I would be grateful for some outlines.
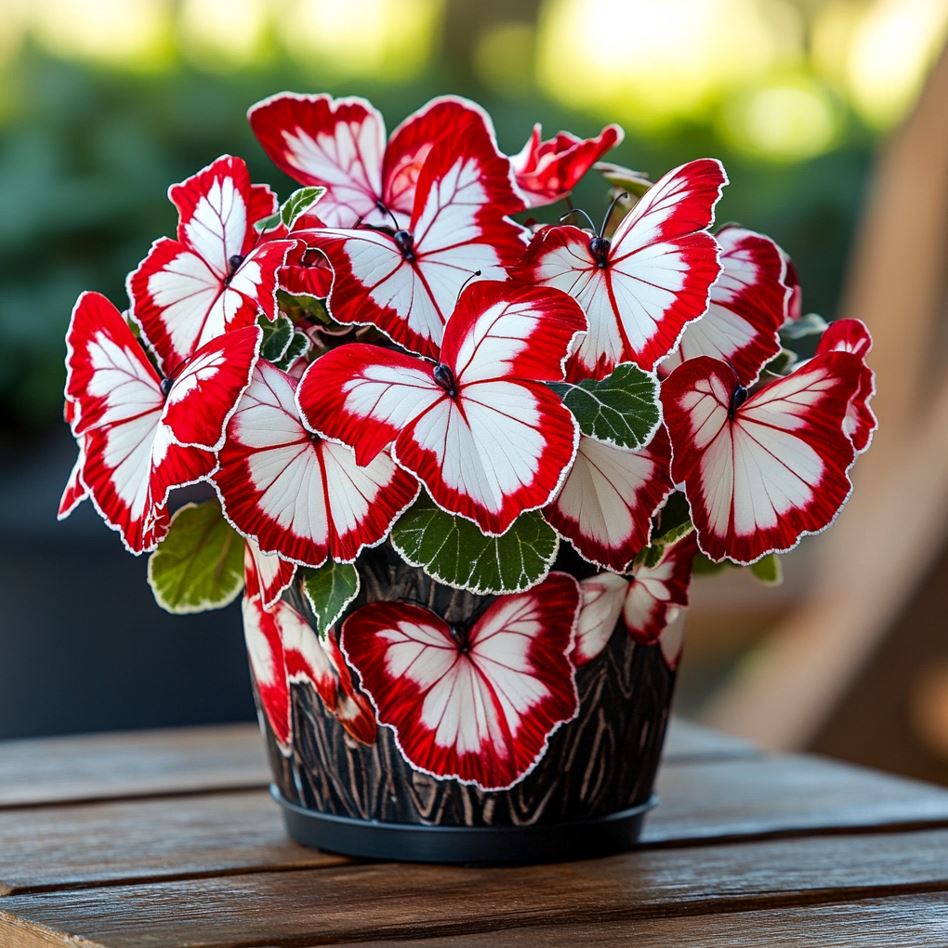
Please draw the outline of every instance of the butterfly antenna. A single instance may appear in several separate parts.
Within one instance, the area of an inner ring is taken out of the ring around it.
[[[467,285],[473,280],[481,276],[483,272],[479,269],[472,272],[464,281],[458,291],[456,302]]]
[[[629,193],[625,191],[616,195],[610,203],[603,219],[602,224],[598,232],[599,237],[604,236],[605,231],[612,214],[619,201],[629,197]]]
[[[585,218],[590,228],[594,232],[596,232],[596,228],[594,223],[589,214],[584,210],[580,208],[572,208],[559,217],[559,223],[563,223],[568,218],[574,215],[578,214]]]
[[[396,231],[403,230],[397,219],[391,209],[380,200],[376,200],[376,206],[383,214],[387,214],[391,219],[393,226]]]

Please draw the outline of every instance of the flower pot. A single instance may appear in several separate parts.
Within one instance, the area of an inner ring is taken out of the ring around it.
[[[555,728],[531,769],[506,790],[486,790],[454,778],[437,778],[414,767],[403,754],[390,726],[374,726],[375,709],[355,691],[358,704],[334,705],[307,679],[289,683],[289,717],[283,741],[277,736],[265,708],[266,695],[255,673],[255,692],[273,773],[272,795],[282,808],[289,836],[305,845],[358,857],[449,863],[518,863],[602,855],[628,849],[637,841],[645,814],[657,802],[652,789],[667,725],[677,661],[668,662],[660,645],[636,645],[623,628],[616,627],[601,655],[574,671],[578,705],[575,717]],[[384,546],[364,553],[358,564],[362,589],[348,611],[378,601],[424,603],[451,622],[467,621],[493,598],[461,591],[436,583],[420,570],[406,565]],[[303,616],[309,611],[300,590],[293,586],[285,597]]]

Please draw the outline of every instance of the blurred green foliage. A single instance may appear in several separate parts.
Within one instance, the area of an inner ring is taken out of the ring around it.
[[[127,305],[123,280],[158,236],[172,233],[176,220],[165,190],[225,151],[246,157],[255,179],[270,182],[285,198],[295,185],[270,166],[244,121],[247,106],[280,89],[366,95],[382,109],[391,126],[434,94],[457,91],[478,98],[494,116],[502,148],[518,151],[536,120],[551,134],[561,127],[591,135],[610,117],[572,114],[532,92],[501,97],[437,68],[426,71],[424,80],[399,85],[365,82],[323,83],[289,66],[260,67],[225,76],[203,72],[181,63],[173,71],[152,77],[107,71],[61,61],[27,48],[7,75],[7,112],[0,125],[0,401],[0,431],[41,434],[61,418],[64,332],[74,300],[84,288],[103,291],[120,306]],[[678,128],[646,141],[630,136],[610,159],[657,176],[677,163],[706,154],[722,157],[732,178],[718,217],[770,233],[792,254],[802,275],[805,307],[833,315],[872,156],[874,139],[849,115],[841,148],[805,162],[772,164],[735,155],[716,135],[710,115],[707,123]],[[586,180],[575,201],[598,217],[605,204],[605,183]]]

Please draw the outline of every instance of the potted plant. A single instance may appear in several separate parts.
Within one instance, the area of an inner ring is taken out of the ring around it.
[[[129,279],[126,312],[94,292],[79,297],[68,330],[65,414],[80,450],[59,511],[63,517],[87,497],[133,555],[149,552],[148,577],[159,604],[175,613],[222,607],[242,593],[244,627],[259,715],[289,832],[304,843],[357,855],[444,861],[518,861],[614,851],[632,845],[650,805],[682,643],[681,620],[693,571],[745,565],[767,582],[780,576],[776,556],[831,524],[850,492],[849,469],[875,428],[869,334],[860,322],[803,316],[793,265],[773,240],[735,224],[710,231],[726,177],[718,160],[696,159],[652,181],[599,159],[623,137],[614,125],[588,141],[564,133],[544,142],[538,125],[519,155],[499,151],[489,117],[475,104],[451,96],[434,100],[386,136],[381,115],[363,99],[281,93],[251,108],[250,124],[273,162],[302,185],[282,203],[234,157],[222,157],[169,191],[180,218],[176,236],[159,238]],[[571,189],[593,167],[607,178],[613,199],[600,227],[570,203]],[[176,490],[204,484],[201,502],[175,502]],[[804,336],[811,354],[804,362],[792,350]],[[545,206],[548,224],[529,216]]]

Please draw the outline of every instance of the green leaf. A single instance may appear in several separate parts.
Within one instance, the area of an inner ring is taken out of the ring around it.
[[[662,534],[682,525],[691,523],[690,508],[684,493],[675,489],[666,500],[659,513],[657,529],[658,533]]]
[[[734,565],[725,560],[719,562],[711,560],[704,554],[699,551],[696,555],[693,561],[692,570],[694,575],[716,575],[733,566]]]
[[[658,397],[659,388],[657,379],[630,363],[622,363],[608,376],[600,381],[588,380],[578,383],[551,383],[550,387],[560,395],[564,404],[574,415],[583,434],[618,447],[634,449],[645,445],[654,433],[661,419]]]
[[[148,561],[148,580],[158,604],[171,613],[193,613],[226,606],[236,598],[243,584],[244,541],[223,518],[217,500],[198,504],[189,504],[179,509],[172,517],[167,535]]]
[[[279,210],[271,215],[255,222],[254,229],[259,233],[263,233],[277,228],[282,223],[281,213]]]
[[[280,211],[280,217],[284,225],[288,228],[292,228],[296,221],[314,205],[325,194],[326,188],[315,186],[308,186],[295,190],[283,204]]]
[[[303,591],[316,619],[318,636],[325,642],[329,631],[360,592],[360,583],[358,571],[352,563],[339,563],[329,560],[317,569],[310,569],[305,572],[303,579]]]
[[[636,171],[611,162],[598,162],[593,165],[593,169],[598,172],[614,187],[640,198],[651,187],[653,183],[644,172]]]
[[[661,560],[667,548],[685,537],[693,531],[693,525],[689,519],[672,527],[657,537],[653,537],[651,544],[637,557],[637,564],[650,568],[656,567]]]
[[[770,553],[749,566],[750,573],[760,582],[766,585],[777,585],[781,584],[783,579],[781,564],[779,558],[776,554]]]
[[[322,187],[308,186],[296,190],[290,195],[277,212],[256,222],[253,227],[259,234],[275,229],[282,224],[291,229],[296,221],[312,207],[323,195],[326,189]]]
[[[258,321],[264,332],[260,353],[261,357],[273,363],[280,362],[284,357],[288,347],[292,340],[294,332],[293,322],[285,315],[279,314],[273,322],[262,316]]]
[[[828,325],[823,317],[814,313],[809,313],[794,321],[788,323],[780,329],[780,337],[785,340],[798,340],[814,335],[820,335],[824,332]]]
[[[343,328],[332,319],[323,301],[315,297],[307,295],[296,295],[290,294],[283,290],[278,290],[277,294],[279,309],[290,316],[298,316],[299,318],[312,320],[328,327]]]
[[[782,348],[778,354],[766,365],[764,371],[774,375],[782,376],[788,373],[796,362],[798,357],[796,353],[786,348]]]
[[[419,567],[438,582],[480,594],[495,594],[521,591],[530,588],[546,576],[558,550],[559,538],[538,512],[523,513],[502,537],[485,536],[477,525],[468,520],[443,512],[427,495],[423,495],[397,522],[391,533],[391,543],[407,563]]]
[[[310,347],[310,340],[303,332],[295,331],[281,359],[274,363],[277,367],[285,371],[299,358],[307,353]]]
[[[650,545],[636,557],[635,565],[643,565],[647,567],[654,567],[660,562],[666,547],[680,540],[694,529],[690,516],[690,508],[684,494],[675,490],[666,500],[659,514]]]
[[[756,580],[767,585],[779,585],[782,581],[782,570],[779,558],[774,554],[769,554],[748,567],[743,567],[726,559],[718,562],[708,559],[703,553],[699,552],[693,562],[693,571],[695,575],[714,575],[729,569],[746,569]]]

